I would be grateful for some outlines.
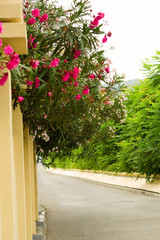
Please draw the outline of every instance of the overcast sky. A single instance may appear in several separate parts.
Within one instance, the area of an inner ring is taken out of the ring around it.
[[[109,51],[108,56],[111,58],[112,62],[119,73],[125,73],[127,80],[138,78],[140,79],[143,78],[142,72],[139,70],[141,67],[141,63],[146,57],[150,57],[156,50],[160,50],[160,0],[90,0],[93,9],[93,13],[97,14],[100,11],[105,13],[105,18],[108,22],[108,26],[106,26],[106,33],[108,30],[112,32],[112,36],[106,44],[105,47],[106,49],[111,46],[115,47],[114,51]],[[72,0],[60,0],[64,5],[69,4]]]

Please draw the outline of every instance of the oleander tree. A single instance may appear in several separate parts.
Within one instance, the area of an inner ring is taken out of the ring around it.
[[[109,127],[110,122],[123,122],[125,112],[121,95],[122,88],[121,83],[121,78],[115,72],[111,70],[111,62],[100,46],[108,43],[112,34],[109,30],[105,18],[104,13],[100,12],[93,15],[89,0],[74,0],[71,6],[67,9],[57,6],[53,1],[43,0],[32,2],[24,0],[24,19],[27,26],[28,48],[28,54],[21,56],[19,65],[14,69],[10,68],[12,75],[12,86],[13,108],[20,104],[25,126],[29,126],[30,132],[34,137],[37,144],[37,150],[46,154],[54,148],[63,149],[68,149],[89,141],[91,137],[100,127],[102,123],[107,123]]]

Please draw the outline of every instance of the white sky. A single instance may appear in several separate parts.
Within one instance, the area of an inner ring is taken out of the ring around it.
[[[105,20],[107,20],[108,24],[106,27],[106,32],[111,31],[113,35],[105,45],[106,49],[111,45],[115,47],[115,50],[109,52],[107,56],[111,58],[112,62],[119,73],[125,73],[127,80],[138,78],[143,78],[142,72],[139,70],[141,67],[141,63],[146,57],[150,57],[156,50],[160,50],[160,0],[90,0],[91,2],[92,8],[95,15],[100,11],[105,13]],[[69,4],[70,0],[62,0],[58,1],[65,5],[65,3]]]

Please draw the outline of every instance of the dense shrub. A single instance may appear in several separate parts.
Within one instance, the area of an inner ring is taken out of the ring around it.
[[[160,123],[159,125],[160,117],[160,86],[158,85],[154,87],[149,80],[145,80],[129,92],[127,104],[128,112],[128,116],[125,123],[122,128],[119,146],[121,147],[121,151],[118,154],[118,158],[120,162],[121,168],[125,171],[131,171],[138,172],[144,174],[148,177],[152,175],[160,174]]]
[[[138,85],[128,90],[126,103],[128,114],[125,121],[122,125],[113,123],[112,127],[112,131],[115,131],[114,137],[109,135],[107,130],[108,126],[107,123],[102,124],[100,129],[97,134],[94,135],[91,142],[84,146],[72,151],[71,154],[64,157],[64,153],[60,158],[50,158],[54,167],[89,169],[113,171],[126,172],[135,172],[143,174],[148,178],[152,175],[160,174],[160,101],[160,84],[153,85],[150,78],[143,81],[140,81]],[[111,128],[111,122],[109,126]]]
[[[98,133],[94,135],[92,140],[86,144],[80,147],[73,149],[69,152],[63,151],[56,151],[49,153],[49,156],[43,160],[45,165],[49,165],[54,167],[63,168],[68,168],[84,169],[93,170],[116,171],[120,171],[119,167],[117,163],[117,156],[118,148],[117,141],[118,127],[114,130],[117,132],[113,134],[115,135],[108,135],[109,131],[106,129],[111,126],[108,126],[107,123],[103,124],[102,124],[100,129]],[[112,131],[114,131],[113,129],[114,127],[113,126]]]

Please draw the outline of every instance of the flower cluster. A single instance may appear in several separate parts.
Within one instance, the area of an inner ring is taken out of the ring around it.
[[[30,25],[34,25],[36,23],[36,19],[39,19],[40,23],[42,23],[48,20],[48,14],[42,14],[44,15],[40,16],[40,10],[38,9],[34,9],[33,11],[32,9],[32,14],[33,18],[32,16],[28,21],[29,26]],[[25,11],[24,13],[24,18],[26,18]]]
[[[60,69],[60,65],[63,63],[60,60],[60,56],[50,60],[50,54],[46,57],[42,58],[42,60],[33,56],[29,60],[29,65],[32,69],[36,71],[36,77],[31,79],[30,80],[30,76],[26,81],[27,86],[29,87],[33,85],[37,89],[40,85],[41,77],[39,80],[37,73],[41,73],[45,69],[50,69],[55,68],[55,73],[61,74],[61,78],[64,85],[61,90],[65,95],[67,92],[66,86],[71,86],[76,87],[76,90],[73,90],[75,94],[75,99],[80,100],[83,95],[89,95],[90,89],[86,83],[82,84],[80,82],[80,75],[79,77],[80,69],[77,67],[73,67],[73,70],[68,70]],[[43,29],[45,29],[45,25],[49,27],[51,16],[53,16],[52,12],[47,11],[41,12],[44,11],[40,8],[32,8],[33,5],[31,5],[26,1],[24,12],[24,17],[28,26],[28,29],[35,29],[39,27],[43,33]],[[28,34],[28,45],[29,49],[36,48],[40,46],[40,41],[38,45],[39,38],[37,37],[38,35],[33,36],[33,30],[32,34]],[[75,43],[74,47],[70,49],[72,49],[72,56],[75,61],[75,65],[77,65],[76,62],[82,54],[82,49],[78,43]],[[90,24],[88,28],[93,29],[99,25],[99,21],[104,18],[104,13],[100,12],[98,14]],[[102,80],[102,74],[100,73],[95,75],[94,71],[87,76],[93,80],[97,77]],[[111,31],[103,37],[103,43],[107,42],[107,36],[111,37]],[[63,59],[63,62],[69,66],[69,62],[67,57],[67,59]],[[46,92],[46,95],[51,96],[50,92],[50,88],[48,85],[48,92]],[[108,74],[110,72],[109,67],[103,70]],[[55,21],[60,21],[61,18],[55,17]],[[69,27],[67,26],[63,28],[66,32]],[[48,21],[49,21],[44,25],[38,24]],[[47,37],[46,33],[42,36],[45,38]],[[65,44],[73,45],[68,42]],[[30,25],[35,25],[31,28]],[[29,89],[34,89],[32,88],[26,88]],[[50,17],[48,20],[48,15]],[[30,8],[30,11],[27,10]],[[47,82],[50,80],[46,80]],[[63,20],[64,22],[64,17]]]
[[[40,85],[40,81],[38,77],[36,77],[35,80],[35,88],[38,88]]]
[[[48,19],[48,14],[45,13],[41,15],[40,9],[36,8],[31,11],[31,15],[29,16],[30,18],[28,19],[28,16],[26,11],[25,10],[23,11],[24,15],[24,19],[25,19],[27,24],[30,26],[36,27],[35,26],[36,22],[38,25],[38,22],[42,24],[42,23],[47,21]],[[36,37],[31,34],[28,39],[28,47],[29,49],[33,48],[36,48],[37,46],[37,41]],[[29,3],[28,3],[24,6],[27,8],[29,7]],[[28,20],[26,20],[27,18]]]
[[[39,64],[39,60],[31,59],[30,62],[30,66],[34,69],[38,68]]]
[[[7,65],[7,67],[10,71],[11,70],[17,67],[20,61],[19,55],[15,53],[14,52],[11,56],[10,54],[10,60]]]
[[[6,73],[6,67],[9,70],[11,70],[17,67],[20,61],[19,55],[14,52],[13,48],[9,45],[4,48],[5,57],[4,55],[0,63],[0,86],[3,86],[6,82],[8,78],[8,73]],[[3,33],[3,29],[2,22],[0,22],[0,33]],[[0,49],[3,45],[2,40],[0,37]]]
[[[84,89],[82,95],[88,95],[90,91],[88,86],[84,86]]]
[[[99,12],[97,16],[95,17],[93,21],[92,20],[89,26],[90,29],[95,29],[93,28],[98,27],[99,23],[100,20],[104,18],[105,14],[100,12]],[[107,40],[107,36],[110,37],[111,37],[112,33],[110,31],[106,34],[105,34],[102,40],[102,43],[106,43],[108,39]]]
[[[64,74],[62,76],[62,80],[63,82],[68,82],[70,87],[71,86],[73,85],[74,87],[78,87],[79,85],[79,81],[77,81],[77,78],[81,76],[79,76],[81,70],[79,68],[75,67],[73,68],[75,69],[68,71],[64,71]],[[76,101],[77,100],[80,100],[83,94],[84,95],[88,95],[90,91],[89,88],[89,86],[85,85],[86,86],[82,87],[83,91],[82,89],[82,94],[79,94],[75,96]],[[62,92],[66,93],[66,91],[63,87]],[[65,88],[67,86],[66,83],[64,85]],[[80,87],[79,90],[81,89]]]
[[[51,65],[53,68],[57,67],[60,61],[60,59],[59,58],[55,58],[55,59],[51,61]]]
[[[76,59],[81,55],[81,50],[75,49],[74,50],[74,54],[73,58]]]
[[[68,71],[64,71],[64,75],[63,73],[62,78],[63,82],[65,82],[69,81],[70,84],[74,79],[74,81],[77,80],[78,76],[79,72],[80,74],[80,69],[76,67],[73,68],[75,69]],[[75,86],[79,85],[78,82],[79,81],[76,81]]]

